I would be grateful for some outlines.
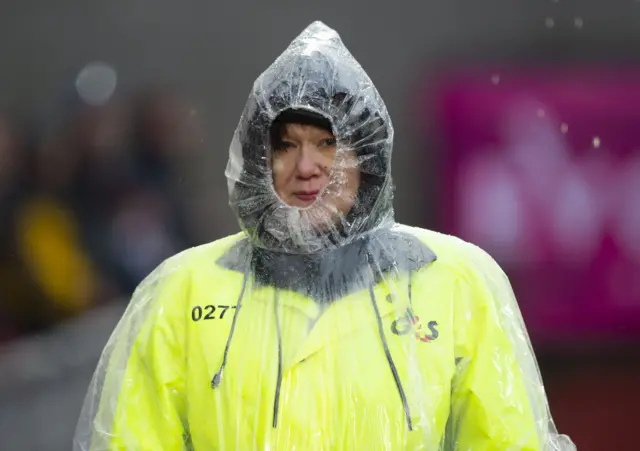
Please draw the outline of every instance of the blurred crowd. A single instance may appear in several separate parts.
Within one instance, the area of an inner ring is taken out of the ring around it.
[[[54,124],[36,127],[9,114],[0,114],[0,288],[0,343],[25,334],[41,331],[97,305],[117,298],[126,299],[140,281],[165,258],[196,243],[200,238],[194,225],[190,189],[195,189],[190,175],[198,162],[203,140],[198,116],[189,102],[174,90],[162,87],[128,96],[111,96],[108,101],[97,104],[88,103],[76,92],[65,104],[64,110]]]

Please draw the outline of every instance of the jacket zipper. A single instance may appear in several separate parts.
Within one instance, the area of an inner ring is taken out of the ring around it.
[[[411,414],[406,395],[398,372],[392,356],[389,350],[380,314],[375,297],[373,286],[369,287],[371,301],[375,310],[376,318],[378,326],[379,335],[381,339],[388,364],[392,372],[396,386],[398,390],[402,403],[409,432],[413,430],[413,427],[411,418]]]

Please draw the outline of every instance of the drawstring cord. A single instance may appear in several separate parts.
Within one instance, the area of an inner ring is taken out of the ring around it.
[[[238,298],[236,310],[233,317],[231,328],[225,347],[223,355],[223,360],[218,371],[213,377],[211,381],[211,386],[213,390],[220,386],[227,361],[230,346],[234,333],[238,315],[241,309],[242,304],[249,274],[249,270],[247,270],[244,275],[242,287]],[[273,428],[277,428],[279,406],[279,402],[282,378],[282,348],[280,320],[278,315],[279,297],[279,289],[276,288],[274,298],[274,311],[277,331],[278,351],[278,369],[277,382],[274,401],[273,412]]]
[[[392,372],[402,403],[409,431],[413,431],[413,426],[411,418],[411,414],[406,395],[395,363],[389,349],[381,317],[373,289],[373,285],[369,285],[369,290],[370,298],[375,312],[378,330],[388,364]],[[277,428],[282,377],[282,343],[280,319],[278,314],[279,298],[279,289],[276,289],[274,296],[274,310],[277,334],[278,352],[278,370],[276,386],[273,409],[273,428]],[[242,302],[246,288],[250,271],[248,267],[245,271],[241,290],[238,298],[236,310],[234,314],[230,331],[225,347],[223,355],[223,360],[218,371],[213,377],[211,381],[211,385],[212,389],[218,388],[221,383],[228,356],[230,345],[234,334],[238,316],[242,306]],[[409,273],[408,291],[410,305],[412,288],[411,273]]]
[[[237,305],[235,310],[229,335],[226,342],[221,365],[217,373],[213,377],[211,381],[211,388],[215,389],[219,387],[221,383],[223,374],[227,361],[230,346],[235,329],[239,313],[241,309],[243,299],[250,271],[250,265],[248,265],[244,272],[242,287],[238,298]]]
[[[280,321],[278,313],[279,299],[279,289],[276,289],[274,296],[274,312],[277,332],[278,354],[278,370],[275,394],[273,408],[273,428],[277,428],[280,394],[281,385],[282,379],[282,371],[283,367],[282,362],[282,349],[281,330]]]
[[[403,388],[401,380],[392,356],[390,352],[384,330],[381,316],[378,308],[372,284],[369,288],[370,299],[375,311],[379,335],[381,339],[388,364],[392,372],[402,403],[409,431],[413,430],[410,410],[405,392]]]

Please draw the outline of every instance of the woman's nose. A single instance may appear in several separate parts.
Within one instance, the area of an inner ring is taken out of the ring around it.
[[[302,147],[297,164],[297,169],[299,177],[304,178],[310,178],[318,175],[322,172],[321,161],[318,149],[313,146],[308,145]]]

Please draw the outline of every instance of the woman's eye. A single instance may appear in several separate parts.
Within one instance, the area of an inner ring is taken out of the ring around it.
[[[332,147],[336,146],[337,142],[335,138],[328,138],[322,141],[322,145],[330,147]]]
[[[285,152],[292,148],[295,145],[289,142],[283,141],[281,142],[275,146],[274,151],[277,152]]]

